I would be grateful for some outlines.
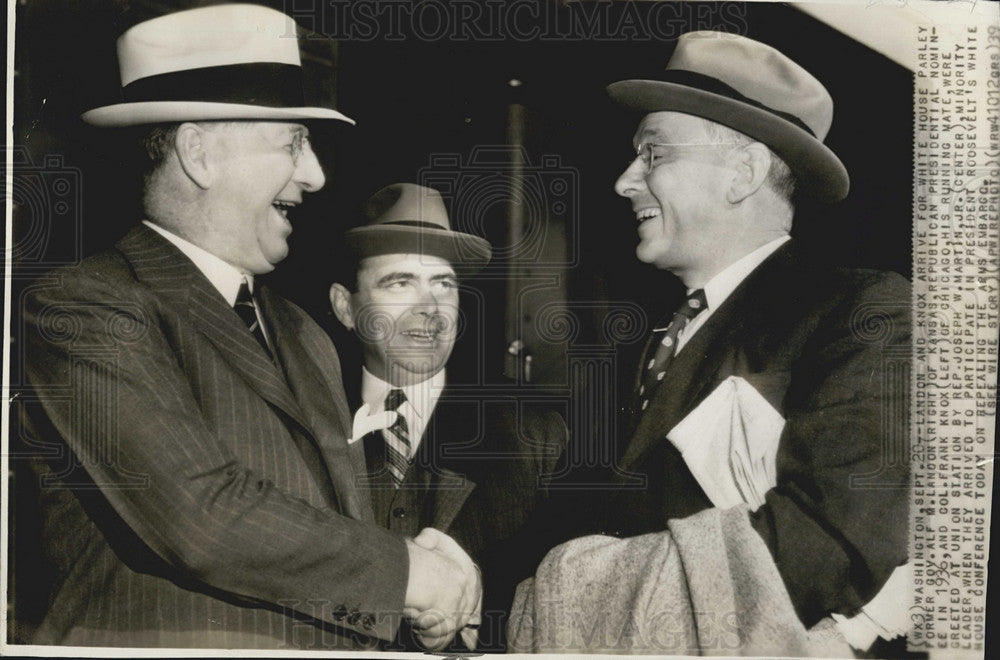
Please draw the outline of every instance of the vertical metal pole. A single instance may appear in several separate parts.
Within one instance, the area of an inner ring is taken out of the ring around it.
[[[517,246],[522,244],[525,230],[523,177],[524,173],[524,140],[526,107],[519,103],[513,102],[508,105],[506,140],[511,159],[509,174],[511,178],[509,189],[510,193],[508,208],[508,246]],[[523,342],[522,318],[520,309],[521,269],[517,253],[508,253],[510,258],[507,277],[506,302],[505,314],[507,351],[505,358],[505,375],[519,382],[530,382],[530,372],[524,369],[524,358],[527,354],[527,348]]]

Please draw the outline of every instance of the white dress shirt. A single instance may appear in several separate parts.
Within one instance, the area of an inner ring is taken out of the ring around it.
[[[252,274],[245,274],[234,266],[198,246],[154,223],[143,219],[143,224],[154,230],[174,245],[187,256],[219,292],[231,307],[235,305],[241,282],[246,279],[250,292],[254,292],[254,280]],[[269,347],[273,347],[267,327],[260,314],[260,310],[255,306],[258,321]]]
[[[412,459],[418,448],[424,432],[445,384],[445,370],[443,369],[430,378],[423,381],[398,388],[372,374],[368,369],[362,366],[362,385],[361,394],[363,402],[368,404],[373,412],[384,411],[384,403],[390,389],[402,389],[407,400],[397,409],[406,421],[409,434],[410,454],[408,458]]]
[[[785,235],[765,244],[728,266],[708,281],[704,287],[707,304],[707,308],[692,318],[679,334],[675,350],[675,356],[688,341],[743,281],[748,276],[768,257],[789,240],[791,236]],[[690,295],[695,289],[690,289],[686,292]]]

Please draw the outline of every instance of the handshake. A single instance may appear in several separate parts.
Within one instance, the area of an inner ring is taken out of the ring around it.
[[[449,536],[433,528],[425,528],[414,539],[406,541],[409,559],[409,573],[403,613],[410,621],[420,643],[431,651],[444,649],[459,631],[470,650],[474,649],[477,636],[476,627],[481,623],[482,583],[479,569],[460,546]]]

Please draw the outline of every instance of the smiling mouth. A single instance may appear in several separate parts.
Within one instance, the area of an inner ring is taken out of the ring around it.
[[[431,331],[412,329],[414,330],[408,330],[401,332],[402,335],[419,342],[426,343],[432,343],[436,342],[440,333],[436,331]]]
[[[271,205],[287,220],[289,211],[297,207],[298,203],[284,200],[275,200]]]
[[[636,218],[639,225],[652,218],[659,216],[660,212],[658,208],[653,207],[640,210],[641,211],[636,212]]]

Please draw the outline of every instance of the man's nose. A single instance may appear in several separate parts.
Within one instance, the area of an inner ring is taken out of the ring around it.
[[[439,302],[438,298],[435,294],[433,287],[429,286],[425,286],[420,288],[419,297],[419,312],[428,315],[437,313],[439,306]]]
[[[645,167],[642,159],[637,157],[631,162],[623,173],[616,180],[614,188],[617,194],[624,197],[631,197],[645,187]]]
[[[310,144],[306,140],[298,159],[295,171],[293,175],[295,181],[307,192],[315,192],[322,188],[325,183],[325,176],[318,159]]]

